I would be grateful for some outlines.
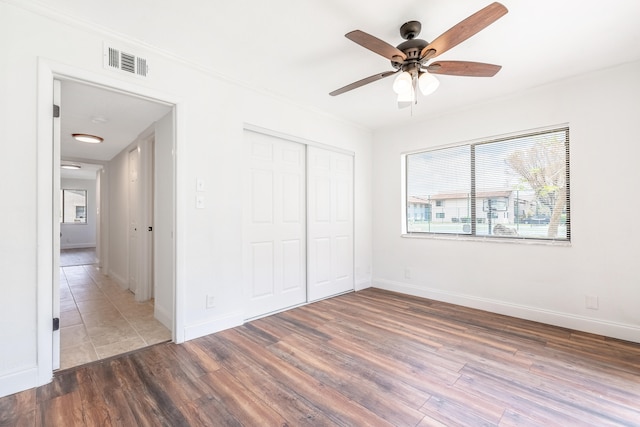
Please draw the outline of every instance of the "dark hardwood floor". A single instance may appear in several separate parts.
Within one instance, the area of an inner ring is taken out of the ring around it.
[[[257,320],[236,328],[177,345],[168,343],[57,374],[51,384],[0,399],[0,425],[20,426],[380,426],[640,426],[640,345],[423,299],[371,289],[326,300]]]

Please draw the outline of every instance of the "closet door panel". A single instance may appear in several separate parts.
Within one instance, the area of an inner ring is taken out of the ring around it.
[[[306,157],[304,145],[259,133],[246,130],[244,136],[244,154],[247,162],[244,175],[243,232],[243,278],[246,301],[245,319],[254,318],[304,303],[307,299],[306,286]]]
[[[353,244],[354,239],[353,208],[353,156],[316,147],[307,147],[307,174],[308,184],[307,188],[308,214],[307,234],[309,243],[308,264],[308,300],[313,301],[354,290],[354,267]]]

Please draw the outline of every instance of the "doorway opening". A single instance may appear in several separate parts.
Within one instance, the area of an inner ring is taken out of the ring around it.
[[[174,212],[175,170],[173,160],[175,138],[173,105],[72,79],[58,78],[54,83],[54,103],[60,106],[58,122],[54,118],[54,181],[53,185],[54,215],[54,242],[53,315],[59,318],[59,336],[53,338],[53,369],[65,369],[170,340],[174,337],[175,323],[174,281],[175,261],[173,238],[174,215],[156,215],[156,212]],[[57,218],[56,203],[63,204],[65,191],[73,189],[85,198],[76,197],[72,209],[85,215],[69,224]],[[100,144],[87,144],[76,141],[70,136],[75,133],[98,135],[105,140]],[[65,170],[63,174],[58,164],[77,164],[89,174]]]

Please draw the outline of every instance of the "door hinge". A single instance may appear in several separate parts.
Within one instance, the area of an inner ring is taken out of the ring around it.
[[[58,331],[60,327],[60,319],[58,318],[53,318],[53,331]]]
[[[60,106],[54,104],[53,107],[53,117],[55,118],[59,118],[60,116]]]

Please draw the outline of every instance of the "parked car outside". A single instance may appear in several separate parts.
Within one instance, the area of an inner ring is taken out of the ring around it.
[[[522,222],[525,224],[549,224],[550,220],[550,216],[540,215],[535,215],[530,217],[524,218]]]

